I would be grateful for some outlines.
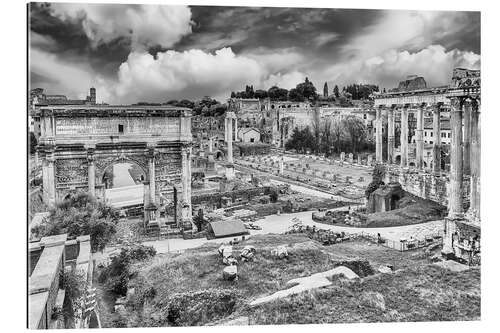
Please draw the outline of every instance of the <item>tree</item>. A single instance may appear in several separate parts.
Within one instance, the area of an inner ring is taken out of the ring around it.
[[[93,252],[102,251],[112,238],[116,232],[116,224],[118,220],[118,215],[117,211],[103,203],[98,201],[91,194],[84,192],[78,192],[78,193],[61,202],[57,203],[50,211],[50,215],[43,222],[32,229],[32,233],[36,238],[67,233],[69,237],[75,237],[85,235],[90,235],[91,248]]]
[[[339,89],[337,85],[336,84],[333,90],[335,97],[335,98],[339,98],[340,94],[339,96]]]
[[[306,77],[304,82],[297,85],[296,88],[291,89],[289,95],[289,99],[292,101],[300,102],[307,101],[316,101],[319,97],[316,91],[316,89],[311,81]]]
[[[342,120],[340,116],[335,116],[337,117],[334,117],[331,123],[332,138],[332,142],[336,149],[337,153],[340,153],[340,150],[342,135],[344,131],[343,126]]]
[[[293,131],[290,140],[287,141],[285,145],[285,149],[288,150],[294,149],[300,152],[304,152],[308,149],[312,150],[316,150],[315,143],[315,138],[311,132],[310,128],[308,126],[300,130],[296,127]]]
[[[30,154],[34,154],[36,149],[37,144],[37,140],[34,133],[32,132],[30,132],[30,141],[29,150]]]
[[[151,246],[146,246],[141,244],[135,245],[122,247],[119,254],[112,257],[110,264],[101,271],[98,278],[100,283],[105,283],[108,290],[116,295],[123,296],[127,294],[128,283],[130,278],[131,273],[130,269],[132,264],[139,261],[143,261],[155,256],[156,250]]]
[[[350,139],[352,153],[355,154],[357,149],[366,138],[366,127],[363,121],[359,118],[351,115],[344,118],[343,122],[343,126],[347,134]]]
[[[373,170],[372,175],[372,180],[365,190],[365,195],[368,199],[370,195],[381,186],[384,185],[383,179],[385,175],[385,167],[381,164],[377,164]]]
[[[264,99],[268,97],[268,92],[265,90],[264,90],[259,89],[255,91],[254,96],[256,98],[260,99]]]
[[[279,88],[278,86],[274,86],[268,89],[268,97],[273,101],[286,101],[288,98],[288,93],[289,93],[287,89]]]

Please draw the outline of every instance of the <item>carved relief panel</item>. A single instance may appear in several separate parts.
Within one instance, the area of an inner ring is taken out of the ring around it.
[[[57,159],[55,162],[55,170],[56,186],[67,185],[76,185],[87,184],[88,180],[88,168],[86,159],[81,158],[79,159]]]

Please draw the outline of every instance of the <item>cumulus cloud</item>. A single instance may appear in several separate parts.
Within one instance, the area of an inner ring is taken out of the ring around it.
[[[351,82],[355,82],[376,83],[383,87],[390,88],[396,87],[399,81],[403,80],[408,75],[419,75],[424,77],[429,86],[437,86],[449,84],[453,68],[458,67],[462,67],[472,69],[480,69],[480,55],[466,51],[462,51],[455,49],[448,51],[441,45],[431,45],[417,52],[400,51],[392,49],[375,56],[365,59],[355,60],[333,66],[326,71],[324,75],[334,77],[334,80],[345,84]]]
[[[224,48],[211,53],[207,53],[200,50],[191,50],[182,52],[172,51],[160,52],[154,57],[145,52],[132,52],[126,61],[120,66],[118,74],[118,82],[115,90],[117,99],[128,101],[135,101],[139,98],[155,101],[163,101],[173,98],[198,98],[203,95],[228,97],[228,92],[246,84],[258,84],[265,73],[262,67],[254,60],[248,57],[235,55],[230,48]]]
[[[130,37],[133,49],[149,47],[159,45],[169,48],[183,36],[191,33],[191,10],[186,6],[137,5],[105,4],[53,3],[52,7],[56,15],[65,19],[76,20],[81,20],[86,35],[92,41],[94,46],[111,41],[119,37]]]
[[[416,50],[421,49],[446,36],[459,32],[465,28],[470,17],[464,12],[414,11],[386,11],[374,24],[365,27],[342,47],[343,54],[347,57],[352,56],[359,58],[368,57],[393,49],[411,49]]]
[[[262,84],[262,88],[268,89],[273,86],[277,85],[276,86],[287,89],[295,88],[297,84],[303,82],[307,76],[307,75],[301,72],[297,71],[291,71],[293,72],[271,74]]]

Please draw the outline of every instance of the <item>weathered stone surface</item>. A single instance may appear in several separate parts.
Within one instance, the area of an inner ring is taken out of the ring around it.
[[[236,265],[232,265],[225,267],[223,270],[223,278],[224,280],[233,281],[237,279],[238,270]]]
[[[364,306],[371,307],[379,309],[383,311],[386,309],[385,302],[383,295],[377,292],[364,292],[361,296],[361,302]]]
[[[286,297],[292,295],[301,293],[305,291],[319,288],[331,285],[332,283],[330,279],[332,276],[341,275],[348,279],[354,279],[360,277],[350,269],[344,266],[340,266],[327,271],[314,274],[310,276],[290,280],[286,284],[293,287],[279,291],[271,295],[256,299],[249,304],[253,306],[265,303]]]
[[[272,250],[272,255],[281,259],[284,258],[288,257],[288,253],[287,249],[285,245],[282,245]]]

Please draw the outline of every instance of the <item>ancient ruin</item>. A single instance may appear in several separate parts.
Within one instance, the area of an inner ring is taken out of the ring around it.
[[[45,202],[50,205],[80,190],[87,191],[101,200],[106,200],[103,179],[106,170],[115,163],[126,161],[136,164],[146,176],[143,182],[145,189],[144,207],[145,211],[145,223],[164,223],[172,218],[175,225],[191,229],[191,129],[189,109],[167,107],[105,106],[95,106],[49,106],[39,108],[42,128],[38,152],[43,165],[43,197]],[[165,215],[165,206],[173,202],[175,209],[169,219]]]

